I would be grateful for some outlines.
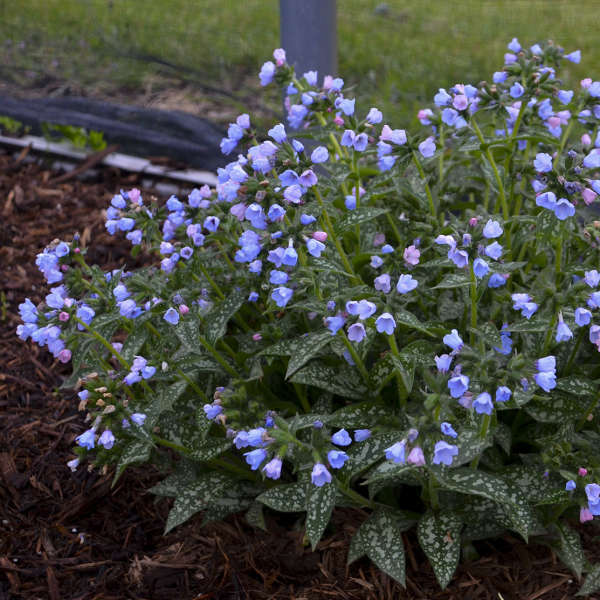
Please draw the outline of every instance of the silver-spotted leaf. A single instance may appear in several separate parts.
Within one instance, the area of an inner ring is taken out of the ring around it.
[[[226,334],[228,322],[236,313],[246,300],[247,294],[241,290],[233,290],[229,296],[215,307],[210,313],[206,315],[204,326],[204,336],[209,343],[213,345]]]
[[[311,544],[313,551],[318,543],[330,519],[335,504],[336,490],[336,483],[333,481],[319,487],[312,485],[308,488],[306,523],[306,532]]]
[[[300,512],[306,510],[306,503],[307,487],[304,482],[296,482],[298,483],[287,484],[271,488],[258,496],[256,500],[275,510],[282,512]]]
[[[420,520],[417,528],[417,532],[420,545],[430,562],[441,588],[445,589],[455,572],[460,558],[462,521],[456,513],[451,512],[435,513],[428,511]]]

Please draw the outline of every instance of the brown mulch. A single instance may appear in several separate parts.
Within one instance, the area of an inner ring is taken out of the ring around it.
[[[109,170],[101,171],[96,181],[52,183],[57,174],[47,170],[42,161],[19,161],[0,150],[0,386],[0,599],[81,600],[138,600],[312,599],[566,600],[574,597],[579,585],[546,546],[528,545],[512,537],[474,544],[481,558],[461,565],[449,589],[441,592],[412,532],[405,536],[408,566],[406,591],[363,558],[346,568],[346,553],[351,536],[365,516],[361,511],[337,510],[326,536],[314,553],[304,546],[301,522],[290,521],[290,517],[268,516],[269,533],[252,529],[240,515],[201,529],[198,517],[166,536],[162,534],[171,501],[152,497],[144,491],[157,480],[157,474],[148,468],[128,471],[113,490],[110,476],[82,469],[72,474],[65,464],[72,456],[73,438],[85,429],[72,394],[56,390],[69,370],[35,345],[19,341],[14,334],[18,321],[17,305],[28,295],[37,303],[46,293],[42,278],[34,263],[35,255],[55,237],[67,239],[77,230],[91,242],[94,260],[105,267],[128,261],[128,242],[122,243],[104,232],[102,212],[115,191],[135,185],[137,178]],[[594,524],[582,529],[588,558],[599,561]]]

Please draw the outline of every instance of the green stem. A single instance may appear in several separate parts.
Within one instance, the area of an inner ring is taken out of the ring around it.
[[[431,472],[429,476],[428,484],[429,498],[431,505],[432,510],[436,511],[439,510],[439,498],[437,488],[437,481]]]
[[[362,360],[356,351],[352,344],[348,339],[343,329],[339,329],[338,333],[344,343],[362,376],[367,385],[370,386],[370,379],[368,373]]]
[[[209,403],[212,401],[209,398],[199,386],[188,376],[179,368],[177,368],[176,371],[201,398],[204,402]]]
[[[302,406],[305,413],[311,413],[311,407],[307,397],[305,388],[302,384],[294,383],[293,382],[293,386],[300,401]]]
[[[470,344],[473,348],[475,340],[475,330],[477,326],[477,286],[476,279],[472,262],[469,263],[470,285],[470,295],[471,317]]]
[[[556,170],[558,165],[558,162],[561,156],[567,141],[568,137],[569,136],[575,121],[574,119],[570,119],[569,123],[564,131],[560,142],[559,149],[556,155],[553,165],[553,169]]]
[[[558,315],[558,311],[554,311],[547,333],[544,343],[542,351],[542,355],[545,356],[549,350]]]
[[[592,413],[596,406],[600,398],[596,397],[593,401],[590,402],[582,416],[578,422],[576,430],[579,431],[583,428],[587,420],[588,415]]]
[[[198,338],[200,342],[206,349],[224,369],[227,373],[233,377],[237,377],[237,373],[218,351],[206,340],[204,336],[200,335]]]
[[[360,278],[356,275],[340,242],[334,231],[334,228],[322,197],[315,185],[314,191],[318,202],[321,208],[328,232],[348,273],[351,275],[357,284],[361,283]]]
[[[393,232],[396,239],[401,247],[403,246],[403,239],[391,215],[388,211],[385,215],[388,222]]]
[[[202,263],[201,260],[197,260],[196,263],[199,267],[202,273],[220,299],[223,300],[225,299],[225,296],[216,282],[212,278]],[[194,277],[196,281],[201,282],[198,277],[194,273]]]
[[[444,126],[441,122],[439,131],[440,137],[439,139],[440,143],[440,151],[438,159],[438,172],[439,172],[438,176],[440,187],[444,177],[444,155],[445,145]]]
[[[400,374],[396,373],[395,379],[396,377],[397,390],[399,399],[400,407],[404,410],[406,409],[407,401],[407,394]],[[394,334],[387,336],[390,348],[393,355],[399,358],[400,354]]]
[[[479,434],[480,439],[484,440],[487,435],[490,426],[491,420],[491,415],[484,415]],[[470,464],[471,468],[477,468],[480,458],[480,454],[472,460]]]
[[[413,151],[412,154],[413,162],[415,165],[424,184],[429,205],[430,213],[432,217],[437,218],[437,213],[430,188],[423,168],[421,163],[415,151]]]
[[[572,349],[563,373],[561,375],[567,376],[570,374],[581,343],[585,336],[587,330],[583,327],[581,327],[577,336],[576,341]]]
[[[113,346],[113,345],[95,330],[80,319],[75,315],[71,316],[76,322],[82,326],[98,341],[108,349],[110,353],[114,356],[125,369],[130,370],[130,366],[126,360],[122,356]]]

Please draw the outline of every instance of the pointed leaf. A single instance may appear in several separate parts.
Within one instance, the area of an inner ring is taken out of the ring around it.
[[[132,464],[145,462],[149,460],[151,452],[152,446],[151,442],[146,440],[134,440],[127,444],[122,453],[118,463],[112,485],[114,486],[126,468]]]
[[[128,336],[124,343],[120,355],[129,363],[133,362],[134,357],[140,353],[142,347],[149,337],[150,334],[147,328],[139,326],[133,329],[133,330]]]
[[[393,418],[394,414],[388,407],[374,404],[369,401],[346,406],[325,417],[324,422],[330,425],[347,428],[365,428],[380,423],[381,420]]]
[[[361,526],[361,536],[366,554],[375,564],[379,568],[402,585],[405,586],[405,557],[402,533],[391,511],[379,509]]]
[[[349,565],[366,554],[366,549],[364,543],[362,535],[362,527],[359,527],[352,538],[349,548],[347,558],[347,564]]]
[[[394,316],[397,324],[416,330],[431,336],[436,337],[434,333],[411,312],[403,309],[398,309],[400,310],[395,311]]]
[[[403,386],[402,392],[407,398],[412,389],[414,380],[414,363],[401,356],[396,356],[390,352],[375,364],[371,372],[371,378],[375,389],[380,390],[395,376],[399,375]]]
[[[357,373],[354,369],[343,367],[334,368],[320,363],[313,363],[303,367],[290,378],[291,382],[307,384],[323,389],[347,398],[362,399],[367,395],[367,388],[360,380]]]
[[[387,213],[389,209],[380,208],[368,206],[362,206],[347,213],[334,224],[334,229],[336,234],[339,235],[352,230],[355,226],[367,221],[374,219]]]
[[[289,378],[307,363],[332,341],[333,336],[329,330],[310,333],[305,336],[300,343],[298,349],[290,358],[285,376],[286,380]]]
[[[553,546],[561,561],[580,579],[585,562],[585,558],[579,533],[571,528],[565,523],[557,523],[556,526],[559,532],[560,539],[559,543]]]
[[[190,456],[194,460],[202,462],[208,461],[222,454],[231,448],[233,442],[229,439],[223,439],[209,438],[202,443],[199,448],[193,451]]]
[[[265,521],[263,510],[263,505],[258,502],[253,502],[248,509],[245,515],[246,520],[249,525],[255,528],[260,529],[266,532],[268,531]]]
[[[577,592],[576,596],[585,596],[594,593],[600,589],[600,564],[595,564],[587,575],[582,586],[578,592]]]
[[[385,455],[385,449],[392,445],[397,441],[399,437],[397,433],[389,432],[385,432],[375,435],[362,442],[351,445],[347,452],[349,459],[345,466],[350,473],[352,477],[368,468],[374,463],[383,459]]]
[[[533,520],[530,508],[524,496],[520,491],[513,489],[499,477],[479,470],[475,471],[467,468],[447,469],[431,469],[440,483],[447,489],[469,495],[480,496],[494,501],[506,508],[513,528],[527,540],[530,525]]]
[[[296,483],[288,484],[274,487],[264,492],[257,497],[256,500],[275,510],[282,512],[300,512],[306,510],[306,485],[301,481]]]
[[[598,385],[588,379],[571,375],[570,377],[565,377],[557,380],[557,389],[577,396],[590,397],[595,397],[598,393]]]
[[[318,543],[330,519],[335,504],[336,490],[335,480],[320,487],[312,485],[309,488],[309,493],[307,503],[306,528],[306,532],[311,544],[313,551]]]
[[[247,294],[241,290],[234,290],[231,294],[206,315],[204,326],[204,335],[209,343],[213,345],[225,335],[229,321],[246,301]]]
[[[455,513],[447,512],[435,514],[429,510],[420,520],[417,530],[419,542],[421,547],[429,559],[441,588],[445,589],[454,575],[460,557],[462,520]]]
[[[462,287],[466,287],[470,285],[469,277],[465,274],[459,273],[452,273],[444,276],[440,282],[440,283],[430,289],[450,289]]]

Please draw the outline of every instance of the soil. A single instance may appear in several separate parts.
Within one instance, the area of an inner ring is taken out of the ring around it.
[[[0,260],[2,279],[0,298],[0,599],[79,600],[224,600],[228,599],[275,600],[375,600],[400,599],[471,600],[568,600],[575,596],[579,584],[548,547],[527,544],[510,536],[497,540],[474,543],[480,558],[462,563],[449,587],[441,592],[413,533],[406,534],[407,578],[405,590],[363,558],[347,568],[346,555],[351,536],[367,515],[357,510],[336,510],[330,528],[315,552],[304,546],[302,526],[273,514],[267,515],[268,532],[252,529],[240,515],[200,529],[201,515],[163,537],[170,500],[155,498],[145,492],[159,477],[149,468],[129,470],[111,490],[111,475],[81,469],[73,474],[66,466],[75,437],[86,428],[72,393],[57,391],[69,368],[53,360],[49,353],[28,342],[22,342],[13,334],[19,321],[17,307],[28,295],[36,303],[46,294],[42,278],[34,263],[35,255],[55,237],[67,239],[77,230],[89,242],[96,263],[115,267],[129,260],[128,246],[104,232],[102,213],[114,193],[138,184],[136,178],[105,168],[94,180],[84,182],[74,178],[56,184],[57,173],[49,171],[42,160],[4,154],[0,148]],[[600,550],[595,540],[596,524],[580,527],[587,555],[591,561],[600,561]]]

